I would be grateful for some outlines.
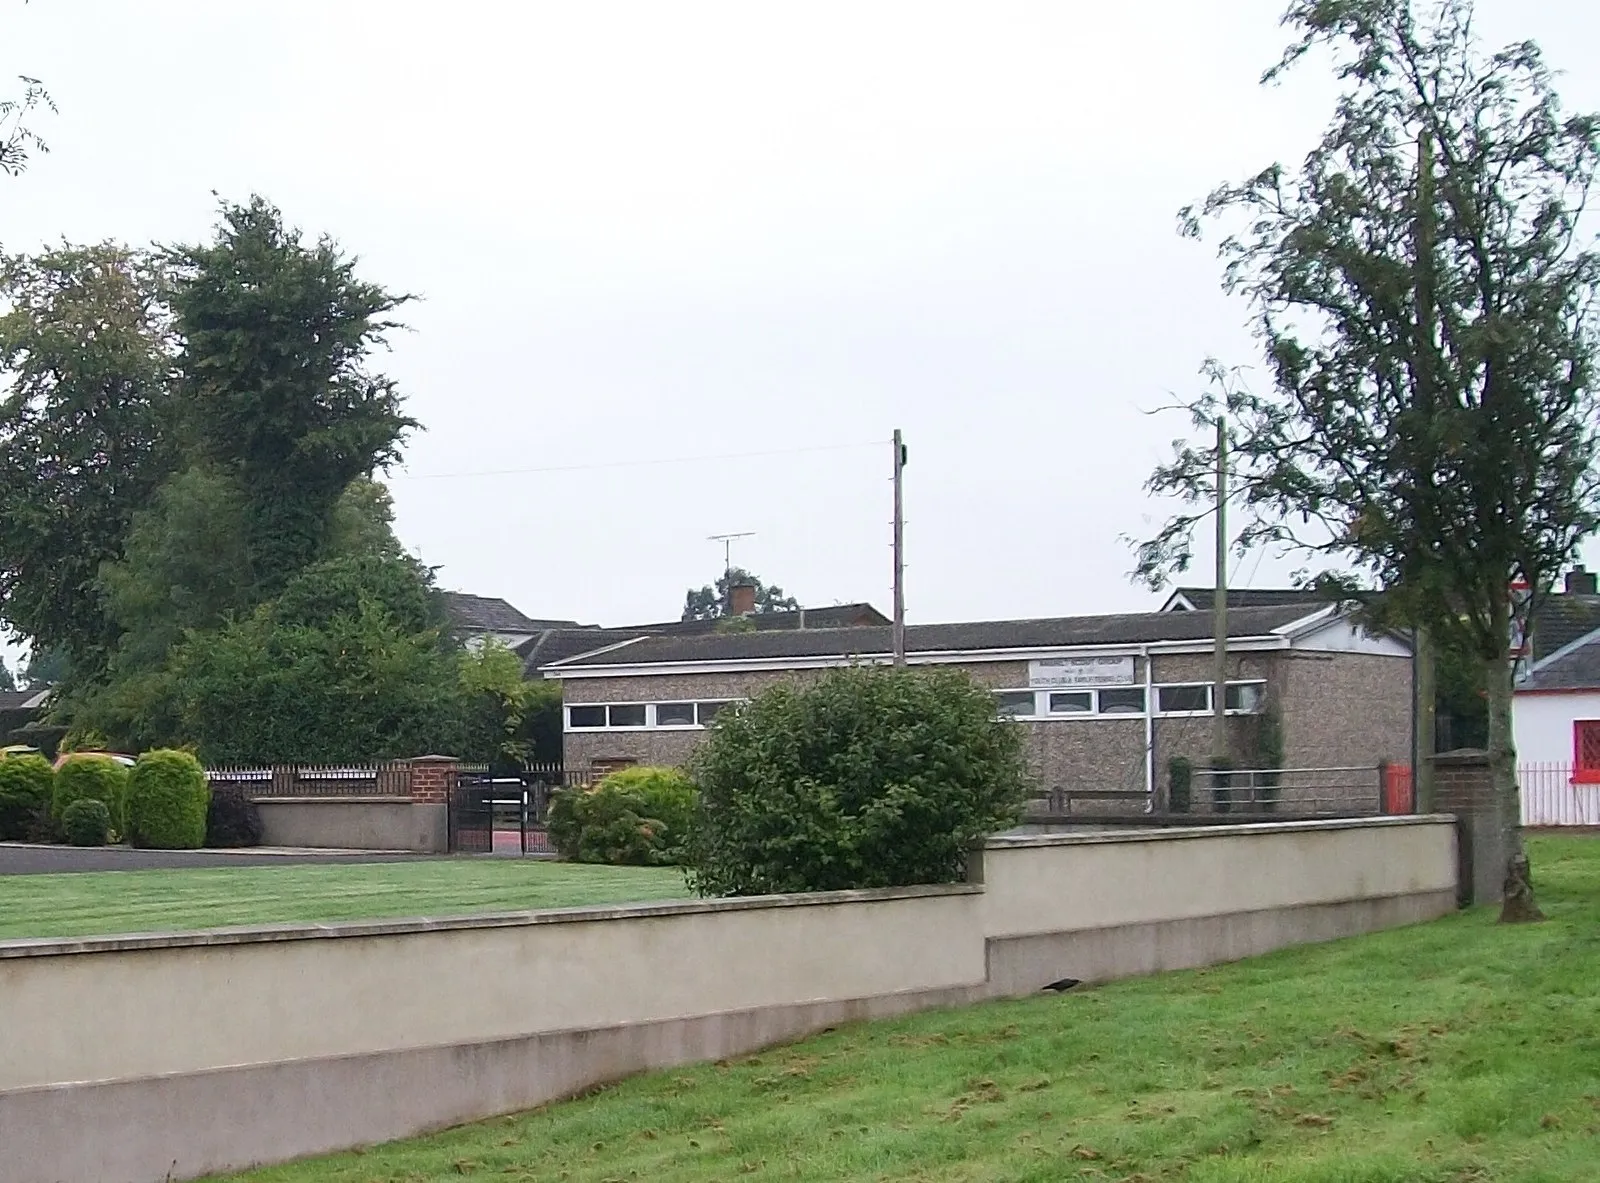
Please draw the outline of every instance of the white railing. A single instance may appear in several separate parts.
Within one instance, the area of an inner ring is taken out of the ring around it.
[[[1535,763],[1521,765],[1518,770],[1521,805],[1521,818],[1523,826],[1562,827],[1600,827],[1600,783],[1580,783],[1574,781],[1572,764]]]

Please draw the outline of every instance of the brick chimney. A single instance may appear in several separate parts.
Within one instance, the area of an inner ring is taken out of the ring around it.
[[[1600,594],[1600,587],[1597,587],[1597,574],[1589,571],[1580,563],[1565,575],[1565,592],[1569,595],[1585,595],[1592,596]]]
[[[747,616],[754,613],[756,606],[756,588],[754,584],[748,583],[736,583],[729,588],[729,602],[730,614],[736,616]]]

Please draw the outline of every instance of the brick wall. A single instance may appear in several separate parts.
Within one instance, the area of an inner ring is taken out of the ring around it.
[[[412,802],[422,804],[448,804],[450,790],[454,787],[458,766],[456,758],[444,756],[424,756],[411,761],[410,789]]]

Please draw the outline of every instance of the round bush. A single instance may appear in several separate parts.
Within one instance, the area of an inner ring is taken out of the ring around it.
[[[209,848],[234,848],[259,846],[262,840],[263,828],[259,808],[248,793],[236,786],[212,790],[207,813],[205,846]]]
[[[111,811],[104,802],[91,798],[82,798],[71,803],[63,812],[61,822],[68,841],[71,845],[81,847],[96,847],[107,845],[112,825]]]
[[[64,825],[66,810],[79,800],[96,800],[105,804],[110,814],[112,827],[120,832],[124,827],[123,811],[130,769],[109,756],[98,754],[81,754],[68,757],[56,771],[52,808],[55,818]]]
[[[691,885],[702,894],[737,895],[951,883],[964,877],[968,849],[978,840],[1017,823],[1029,789],[1019,725],[997,718],[992,693],[959,671],[861,667],[830,672],[809,686],[779,685],[720,715],[692,763],[701,798],[686,848]]]
[[[682,770],[664,767],[638,767],[613,772],[592,788],[563,790],[552,798],[548,820],[551,842],[561,854],[576,861],[629,865],[666,865],[681,862],[686,834],[695,811],[696,792],[693,784]]]
[[[128,840],[136,847],[156,849],[194,849],[202,846],[205,838],[210,791],[203,769],[196,758],[188,752],[173,750],[155,750],[140,756],[130,774],[127,795]]]
[[[49,761],[40,755],[30,754],[0,756],[0,841],[32,841],[44,839],[49,833],[50,810],[55,779],[55,773]]]

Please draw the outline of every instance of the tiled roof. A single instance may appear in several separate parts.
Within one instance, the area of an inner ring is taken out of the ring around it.
[[[1323,593],[1302,589],[1264,589],[1230,588],[1226,594],[1229,609],[1251,607],[1294,605],[1316,606],[1330,601]],[[1196,611],[1210,612],[1215,603],[1215,587],[1175,587],[1170,601],[1181,595]]]
[[[1528,676],[1517,684],[1516,690],[1600,690],[1600,632],[1587,641],[1576,644],[1571,651],[1555,657],[1542,666],[1533,670]]]
[[[1530,630],[1531,658],[1537,662],[1600,628],[1600,595],[1566,594],[1552,594],[1540,601],[1533,614]]]
[[[1167,641],[1199,641],[1211,636],[1212,617],[1209,612],[1160,612],[1009,621],[919,625],[907,627],[908,652],[948,652],[1137,644]],[[828,657],[889,653],[892,643],[890,628],[882,626],[851,628],[647,637],[616,651],[577,657],[563,663],[565,670],[591,666]],[[1313,614],[1317,605],[1298,604],[1241,609],[1228,613],[1228,633],[1231,638],[1262,637]]]
[[[464,632],[530,634],[546,629],[579,626],[577,621],[536,619],[528,617],[504,599],[479,596],[456,592],[443,592],[446,612],[453,627]]]

